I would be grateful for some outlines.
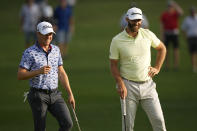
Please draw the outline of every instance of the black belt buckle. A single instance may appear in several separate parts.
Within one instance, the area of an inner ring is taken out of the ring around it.
[[[45,90],[46,94],[50,94],[51,92],[51,90],[46,90],[48,89]]]
[[[46,94],[50,94],[55,92],[57,89],[47,89],[43,91],[47,92],[46,93]]]

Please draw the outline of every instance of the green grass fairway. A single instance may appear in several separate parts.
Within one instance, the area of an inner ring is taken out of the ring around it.
[[[121,131],[121,116],[119,98],[116,92],[115,86],[115,82],[112,77],[109,70],[109,61],[108,56],[109,48],[112,37],[119,33],[119,23],[120,17],[128,8],[130,4],[130,0],[78,0],[75,10],[76,30],[72,41],[70,44],[69,55],[68,59],[64,60],[64,66],[70,79],[70,83],[76,100],[76,111],[82,131]],[[0,79],[1,83],[0,96],[0,131],[33,131],[33,122],[30,108],[27,102],[23,104],[23,92],[29,89],[28,81],[17,81],[16,76],[18,67],[24,48],[24,41],[22,32],[19,29],[19,12],[21,5],[24,0],[16,0],[10,1],[6,0],[2,0],[0,6],[0,14],[1,18],[0,25],[0,42],[1,47],[0,64]],[[180,67],[179,71],[168,70],[168,71],[162,70],[159,75],[154,78],[157,84],[157,88],[162,106],[166,122],[167,130],[172,131],[196,131],[197,115],[197,74],[192,73],[191,67],[190,58],[185,40],[181,33],[180,40],[181,45],[180,50]],[[138,5],[145,13],[150,23],[150,28],[159,38],[160,34],[159,15],[165,8],[167,3],[163,0],[138,0]],[[151,126],[145,113],[139,105],[135,123],[135,131],[152,131]],[[185,12],[184,17],[182,17],[180,23],[188,12],[188,8],[192,5],[197,6],[197,0],[176,0],[183,8]],[[48,112],[47,123],[47,131],[58,131],[58,124],[54,118]],[[153,51],[152,64],[154,64],[155,58],[155,51]],[[55,8],[56,1],[48,0]],[[66,92],[61,89],[65,98],[66,100]],[[73,131],[77,130],[75,121]],[[172,56],[172,50],[169,51]]]

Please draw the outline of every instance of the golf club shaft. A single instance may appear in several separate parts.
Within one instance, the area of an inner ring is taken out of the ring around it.
[[[122,99],[123,109],[123,115],[126,116],[126,103],[125,99]]]
[[[123,118],[124,116],[124,127],[125,131],[126,131],[126,116],[124,114]]]
[[[126,103],[125,99],[122,99],[123,112],[124,126],[125,131],[126,131]]]
[[[78,130],[81,131],[81,129],[79,124],[78,119],[75,112],[74,108],[73,108],[71,104],[72,109],[75,119],[75,120],[77,124]]]

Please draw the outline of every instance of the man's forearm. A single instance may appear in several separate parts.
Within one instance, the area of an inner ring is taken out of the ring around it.
[[[111,61],[110,69],[113,77],[114,77],[115,80],[117,84],[122,84],[123,83],[122,78],[118,69],[118,67],[117,63],[115,63]]]
[[[68,95],[72,95],[72,93],[69,82],[67,75],[66,75],[61,78],[63,79],[59,81],[61,81],[62,85],[66,90],[68,94]]]
[[[119,69],[114,68],[116,67],[111,67],[112,76],[113,76],[117,84],[118,83],[122,81],[122,79],[118,70]]]
[[[116,82],[118,86],[117,90],[119,94],[122,99],[125,99],[127,95],[127,90],[120,74],[118,67],[118,60],[110,60],[110,69],[114,78],[115,78]]]
[[[166,49],[164,45],[162,43],[161,49],[160,47],[157,51],[156,63],[154,67],[158,69],[159,70],[160,70],[165,58],[166,54]]]
[[[176,3],[175,4],[175,1],[173,5],[176,10],[179,14],[179,15],[183,15],[183,13],[184,13],[182,8]]]
[[[23,70],[24,69],[19,69],[17,76],[18,80],[24,80],[32,78],[40,74],[40,71],[39,70],[29,71],[25,71],[25,69]]]
[[[69,96],[72,95],[72,91],[70,87],[69,80],[67,75],[63,68],[62,68],[58,71],[60,71],[59,74],[59,78],[62,85],[66,90]]]

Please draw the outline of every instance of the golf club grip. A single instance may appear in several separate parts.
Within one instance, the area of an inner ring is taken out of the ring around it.
[[[124,99],[122,99],[123,109],[123,115],[126,116],[126,100]]]

